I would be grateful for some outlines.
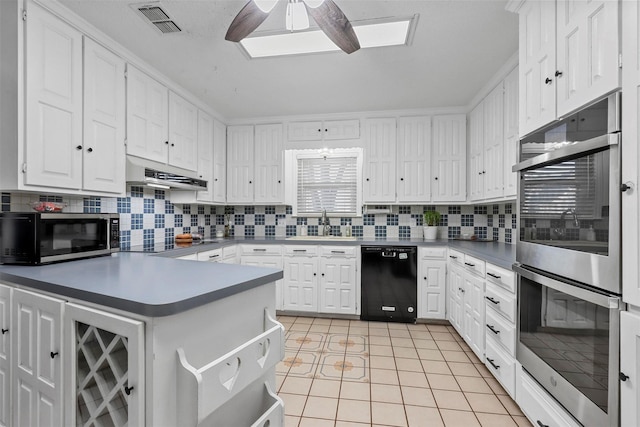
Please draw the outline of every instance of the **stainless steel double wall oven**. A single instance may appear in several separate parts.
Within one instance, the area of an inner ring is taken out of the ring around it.
[[[615,93],[576,113],[527,136],[520,141],[520,161],[512,170],[520,172],[520,185],[518,199],[520,224],[514,269],[518,275],[519,328],[517,350],[517,358],[525,370],[581,423],[586,426],[619,426],[619,312],[621,308],[620,257],[621,235],[620,188],[620,93]]]

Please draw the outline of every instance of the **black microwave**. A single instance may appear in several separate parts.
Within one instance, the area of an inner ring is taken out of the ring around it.
[[[20,264],[33,265],[105,255],[119,251],[119,237],[120,227],[118,214],[80,213],[33,213],[6,212],[0,214],[0,264]]]

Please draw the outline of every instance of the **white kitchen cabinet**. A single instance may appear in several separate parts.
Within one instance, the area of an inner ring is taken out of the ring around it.
[[[293,122],[288,124],[288,141],[302,141],[338,140],[358,139],[360,136],[360,122],[357,118],[353,120],[331,120],[321,121]]]
[[[586,2],[559,0],[555,2],[526,1],[520,8],[514,7],[519,14],[520,90],[521,105],[520,114],[520,135],[525,135],[557,118],[565,115],[607,94],[620,86],[620,73],[619,56],[621,44],[619,38],[620,4],[625,2],[603,0]]]
[[[423,116],[419,117],[402,117],[397,120],[397,170],[396,182],[397,202],[402,203],[422,202],[430,200],[431,196],[431,120],[431,116]],[[379,146],[373,149],[379,152]]]
[[[197,254],[197,261],[214,262],[221,262],[223,258],[223,248],[219,248],[217,249],[199,252]]]
[[[622,311],[620,314],[620,380],[620,420],[621,426],[631,426],[640,425],[640,391],[639,387],[640,363],[640,355],[638,351],[640,348],[640,316],[636,313]]]
[[[321,257],[319,261],[319,302],[318,311],[321,313],[344,314],[356,314],[358,298],[357,293],[357,264],[355,248],[323,246],[320,249]]]
[[[212,179],[209,185],[212,189],[213,202],[220,203],[226,203],[226,179],[227,157],[226,150],[227,140],[226,142],[227,134],[226,126],[222,123],[214,119],[213,150],[213,174]]]
[[[622,88],[623,92],[622,101],[622,140],[623,154],[621,158],[621,183],[630,183],[633,187],[632,191],[627,191],[621,194],[622,210],[622,222],[624,231],[622,235],[622,297],[624,302],[640,307],[640,248],[640,194],[638,190],[640,183],[640,169],[638,165],[640,161],[640,107],[640,7],[637,2],[631,1],[622,1],[623,55],[625,64],[622,70]]]
[[[396,118],[383,118],[381,119],[369,119],[364,122],[364,162],[363,203],[387,203],[396,201]]]
[[[229,246],[222,248],[222,263],[232,264],[236,264],[237,262],[237,248],[234,244],[234,246]]]
[[[11,300],[12,288],[4,285],[0,285],[0,427],[9,427],[12,425],[11,420],[12,396],[11,373],[11,338],[12,334],[11,321]]]
[[[127,154],[163,163],[168,161],[169,132],[168,127],[168,105],[169,91],[165,86],[129,64],[127,68]]]
[[[31,185],[72,189],[82,189],[83,124],[82,34],[58,18],[50,14],[31,1],[28,6],[25,36],[26,62],[25,99],[25,167],[25,184]]]
[[[463,336],[463,309],[464,287],[464,269],[459,265],[450,262],[448,268],[447,276],[448,290],[448,319],[461,336]]]
[[[484,181],[484,189],[483,198],[489,199],[500,198],[504,195],[504,164],[503,160],[504,132],[504,89],[502,81],[487,96],[483,101],[484,105],[484,110],[483,143],[484,149],[483,153],[484,161],[483,173]]]
[[[254,202],[258,204],[273,204],[282,203],[284,199],[283,166],[283,129],[282,124],[255,125],[255,169]]]
[[[214,202],[214,184],[213,180],[214,170],[214,120],[210,115],[200,110],[198,113],[197,136],[197,154],[198,164],[197,169],[199,178],[207,181],[207,191],[198,191],[195,198],[199,201]]]
[[[504,197],[515,198],[518,188],[518,174],[512,171],[512,166],[518,162],[519,136],[519,118],[518,114],[519,108],[519,89],[518,82],[519,70],[517,66],[503,81],[504,87],[504,130],[503,167]]]
[[[484,156],[484,103],[480,103],[470,112],[469,119],[469,173],[468,177],[469,195],[471,201],[481,200],[484,196],[485,181]]]
[[[125,193],[125,76],[125,64],[124,60],[85,36],[84,41],[84,127],[83,156],[83,186],[84,190],[118,193]]]
[[[464,337],[467,343],[481,360],[484,360],[485,338],[485,323],[484,278],[471,273],[467,270],[464,275],[464,291],[463,314],[463,325]]]
[[[169,137],[168,164],[185,169],[197,171],[197,147],[198,143],[197,139],[198,125],[198,109],[192,104],[180,96],[171,91],[169,91]]]
[[[65,368],[66,386],[65,397],[65,425],[124,426],[145,426],[145,392],[144,323],[139,321],[68,302],[65,306]]]
[[[418,250],[418,264],[417,268],[418,284],[417,294],[418,296],[417,317],[427,319],[446,319],[446,255],[447,249],[443,247],[441,248],[424,248],[420,247]]]
[[[310,247],[287,247],[285,256],[283,260],[283,293],[284,299],[282,308],[286,310],[316,312],[318,311],[318,269],[317,248],[312,246]]]
[[[45,426],[63,426],[63,407],[62,358],[64,354],[62,338],[62,317],[64,309],[64,302],[58,299],[14,288],[12,300],[12,332],[11,336],[12,358],[12,395],[14,399],[12,405],[12,424],[18,426],[47,425]]]
[[[431,185],[432,202],[466,201],[467,148],[466,139],[466,117],[463,113],[459,115],[433,115],[431,165],[432,170]]]
[[[239,263],[243,265],[249,265],[253,266],[274,268],[283,270],[283,264],[282,247],[278,245],[239,245]],[[283,279],[280,279],[275,282],[276,300],[276,309],[280,311],[283,307],[284,296],[283,294],[284,288]]]
[[[253,190],[254,170],[254,127],[250,125],[245,125],[241,126],[227,126],[227,202],[231,204],[236,203],[252,203],[254,194]]]

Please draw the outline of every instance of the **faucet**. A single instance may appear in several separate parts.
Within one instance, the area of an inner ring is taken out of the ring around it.
[[[330,227],[329,221],[326,214],[326,210],[324,210],[321,217],[320,224],[322,227],[322,236],[326,236],[330,235],[331,229],[331,225]]]
[[[553,233],[557,236],[559,240],[563,240],[565,238],[566,228],[564,225],[565,217],[568,214],[572,215],[574,224],[579,229],[580,225],[575,209],[571,208],[562,212],[560,220],[562,224],[562,228],[554,228]]]

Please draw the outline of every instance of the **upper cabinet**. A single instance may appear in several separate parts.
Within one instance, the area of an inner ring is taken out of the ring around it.
[[[620,2],[604,0],[589,1],[561,0],[554,2],[528,0],[518,11],[519,15],[520,93],[521,100],[520,117],[520,135],[524,135],[620,87],[620,65],[619,14]]]
[[[515,197],[517,194],[518,178],[518,174],[512,171],[512,166],[517,163],[519,143],[519,118],[518,113],[519,109],[518,100],[518,82],[519,70],[517,66],[504,80],[504,130],[503,134],[504,140],[504,147],[503,158],[504,166],[503,170],[504,194],[505,197]]]
[[[169,92],[169,133],[168,164],[185,169],[193,170],[197,170],[197,143],[198,121],[198,111],[195,106],[183,98],[172,92]]]
[[[425,116],[423,117],[403,117],[398,119],[397,126],[397,172],[396,183],[397,201],[401,203],[422,202],[431,198],[431,155],[430,151],[431,143],[431,117]]]
[[[384,203],[395,202],[396,198],[396,118],[384,118],[380,119],[369,119],[364,122],[364,172],[363,199],[365,203]]]
[[[309,141],[332,140],[339,140],[358,139],[360,136],[360,122],[357,118],[353,120],[328,120],[324,121],[292,122],[288,124],[288,141]]]
[[[254,171],[253,167],[254,157],[254,127],[250,125],[245,125],[241,126],[227,126],[227,203],[249,203],[253,202],[253,189]]]
[[[433,202],[466,201],[466,195],[466,117],[463,113],[455,115],[438,115],[433,117],[432,148],[431,162],[432,166],[431,191]]]

